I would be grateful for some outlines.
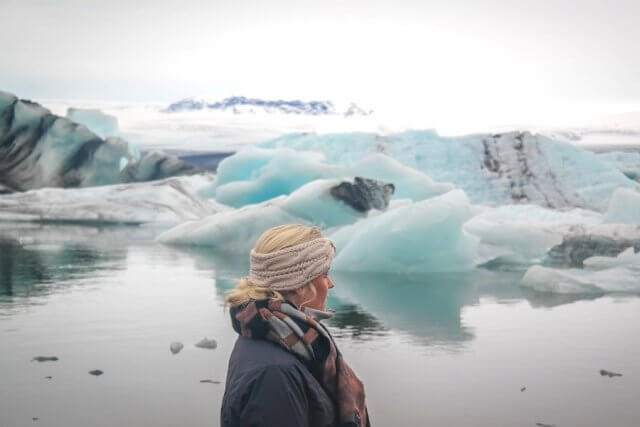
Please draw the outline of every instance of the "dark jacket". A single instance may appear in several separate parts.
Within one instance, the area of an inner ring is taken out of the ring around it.
[[[256,340],[240,336],[237,340],[230,358],[225,390],[221,411],[221,426],[226,427],[236,426],[313,427],[327,427],[335,425],[335,410],[333,402],[305,365],[291,353],[273,343],[262,340]]]

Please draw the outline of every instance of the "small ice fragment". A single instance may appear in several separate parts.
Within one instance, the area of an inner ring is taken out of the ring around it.
[[[184,345],[180,342],[172,342],[170,345],[170,349],[171,353],[175,355],[176,354],[180,352],[183,349]]]
[[[93,371],[89,371],[89,374],[96,376],[99,376],[103,374],[103,371],[99,370],[91,370]]]
[[[217,342],[213,339],[209,339],[205,337],[202,340],[195,344],[196,347],[209,349],[213,349],[217,348]]]
[[[526,387],[522,387],[520,390],[520,392],[524,392],[526,389]]]
[[[205,383],[218,384],[222,383],[220,381],[208,379],[207,379],[200,380],[200,383]]]
[[[600,371],[600,375],[603,376],[613,377],[622,376],[622,374],[609,371],[601,369]]]
[[[59,360],[58,357],[54,356],[37,356],[33,358],[32,361],[42,362],[51,361],[57,361]]]

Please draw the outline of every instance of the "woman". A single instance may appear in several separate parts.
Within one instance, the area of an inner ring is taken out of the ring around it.
[[[342,357],[328,331],[319,321],[331,316],[325,310],[329,290],[334,286],[327,274],[335,251],[333,243],[322,235],[318,229],[299,225],[287,225],[269,229],[260,237],[250,255],[251,266],[249,277],[242,279],[227,297],[233,328],[240,335],[231,354],[221,412],[221,426],[345,426],[362,427],[370,425],[367,412],[363,385]]]

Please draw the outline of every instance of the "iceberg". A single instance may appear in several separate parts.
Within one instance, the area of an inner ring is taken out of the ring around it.
[[[489,267],[523,264],[527,265],[545,260],[550,250],[555,247],[562,244],[564,237],[571,233],[576,226],[593,225],[599,224],[602,220],[602,215],[596,212],[582,209],[575,209],[564,211],[553,210],[534,205],[506,205],[497,207],[475,207],[477,212],[464,226],[466,231],[480,238],[480,257],[479,262]]]
[[[48,110],[36,103],[18,99],[14,96],[5,92],[0,92],[0,188],[2,192],[23,191],[47,187],[85,187],[164,178],[175,175],[187,175],[197,173],[199,169],[163,153],[150,153],[141,158],[136,149],[122,139],[114,137],[102,139],[82,125],[73,122],[65,118],[54,115]]]
[[[350,226],[343,227],[330,235],[338,250],[332,268],[340,271],[363,272],[391,272],[416,273],[469,271],[476,266],[479,239],[463,230],[463,225],[472,215],[471,206],[467,197],[461,190],[455,190],[440,196],[388,210],[370,218],[363,219]]]
[[[299,223],[317,226],[324,229],[351,224],[368,214],[355,209],[349,204],[332,195],[332,189],[344,183],[336,179],[332,180],[316,180],[305,185],[289,196],[282,196],[260,203],[218,213],[196,221],[186,222],[160,234],[157,239],[159,242],[182,245],[191,245],[211,247],[226,252],[247,253],[253,246],[261,234],[269,228],[288,223]],[[384,184],[380,184],[378,191],[383,192]]]
[[[102,138],[118,135],[118,122],[117,117],[107,114],[98,109],[77,108],[69,107],[67,111],[66,117],[73,122],[84,125],[91,131]]]
[[[622,152],[616,151],[614,152],[597,153],[597,157],[601,160],[614,166],[619,169],[622,173],[630,179],[640,183],[640,152]]]
[[[640,225],[640,192],[624,188],[619,188],[614,193],[609,203],[609,205],[604,217],[604,223],[627,224],[636,224]]]
[[[591,257],[584,260],[585,269],[557,269],[540,266],[533,266],[527,270],[521,282],[521,286],[531,288],[539,292],[543,292],[567,294],[600,294],[614,292],[635,293],[640,292],[640,254],[633,253],[633,247],[614,257]]]
[[[186,221],[198,219],[219,211],[230,209],[213,201],[200,199],[197,195],[197,190],[212,179],[204,176],[170,178],[163,181],[113,185],[90,188],[67,189],[51,188],[35,190],[7,195],[0,197],[0,221],[54,222],[92,224],[127,224],[131,225],[150,224],[170,226]]]
[[[369,154],[352,166],[343,166],[326,163],[325,156],[321,153],[288,149],[269,149],[250,147],[223,160],[218,167],[216,184],[209,190],[205,190],[203,194],[212,197],[222,203],[235,207],[258,203],[283,195],[288,195],[305,184],[319,179],[344,178],[359,176],[393,183],[395,187],[394,198],[409,198],[413,200],[421,200],[448,192],[454,188],[453,184],[435,182],[425,174],[403,165],[389,156],[379,153]]]
[[[429,199],[418,202],[408,201],[389,206],[387,210],[372,210],[364,214],[331,195],[331,189],[340,184],[340,180],[317,180],[306,185],[288,196],[281,196],[265,202],[215,214],[197,221],[186,222],[160,234],[156,241],[172,244],[206,246],[223,252],[246,253],[251,249],[260,235],[268,228],[287,223],[300,223],[322,227],[337,246],[337,254],[331,268],[342,271],[405,272],[417,273],[430,272],[467,271],[476,265],[478,238],[464,231],[463,225],[471,215],[471,205],[462,191],[457,190]]]
[[[262,143],[258,147],[271,149],[288,148],[300,151],[311,151],[323,153],[328,164],[347,166],[352,166],[371,153],[382,153],[409,167],[421,172],[438,182],[450,182],[465,191],[472,203],[494,206],[509,204],[534,204],[548,208],[561,209],[578,207],[602,212],[606,210],[610,198],[617,188],[640,190],[640,184],[629,179],[613,165],[600,159],[597,155],[573,145],[526,132],[512,132],[501,134],[481,134],[458,137],[443,137],[432,131],[410,131],[382,136],[371,133],[355,133],[324,135],[306,134],[291,134]]]

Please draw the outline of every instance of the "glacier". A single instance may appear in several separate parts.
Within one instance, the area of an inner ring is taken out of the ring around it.
[[[293,114],[300,115],[335,115],[340,114],[345,117],[349,117],[359,115],[364,116],[372,114],[373,110],[365,110],[354,103],[350,103],[348,107],[343,112],[339,112],[331,101],[320,101],[314,100],[310,101],[292,100],[267,100],[256,98],[250,98],[242,96],[234,96],[226,98],[221,101],[208,101],[202,98],[186,98],[170,104],[163,112],[172,113],[190,111],[209,110],[230,111],[236,114],[247,113],[255,113],[259,111],[269,113]]]
[[[18,98],[6,92],[0,92],[0,188],[1,192],[23,191],[45,187],[81,187],[142,181],[198,173],[199,169],[161,152],[151,152],[142,156],[134,146],[116,136],[102,139],[84,126],[58,116],[36,103]]]

